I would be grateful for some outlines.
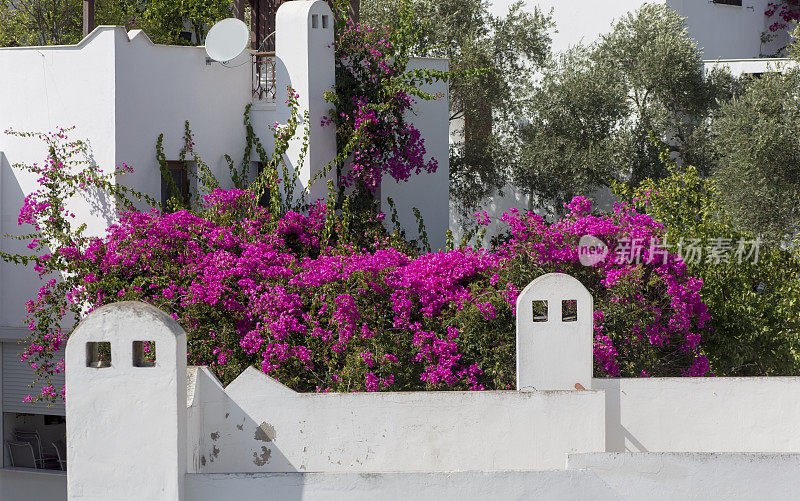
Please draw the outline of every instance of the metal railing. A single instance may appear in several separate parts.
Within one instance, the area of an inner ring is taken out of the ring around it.
[[[256,52],[252,53],[252,94],[254,99],[262,100],[267,102],[274,103],[276,98],[275,65],[275,51],[271,52]]]

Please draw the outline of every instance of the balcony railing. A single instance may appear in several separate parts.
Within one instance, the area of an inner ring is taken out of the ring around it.
[[[276,98],[275,65],[275,52],[254,52],[252,55],[252,90],[253,98],[270,103],[274,103]]]

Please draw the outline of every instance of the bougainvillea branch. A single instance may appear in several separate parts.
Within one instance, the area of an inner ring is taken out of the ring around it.
[[[339,16],[335,43],[336,55],[336,91],[327,92],[324,98],[334,106],[322,124],[336,127],[339,157],[338,174],[343,187],[355,185],[375,194],[383,176],[387,174],[396,181],[407,181],[411,175],[423,172],[435,172],[438,166],[435,158],[426,158],[427,152],[420,131],[404,118],[411,110],[416,99],[430,100],[443,97],[420,91],[420,84],[449,78],[446,73],[421,69],[409,71],[402,22],[398,31],[392,33],[389,29],[377,30],[355,23],[344,16]],[[399,16],[410,15],[406,8]]]

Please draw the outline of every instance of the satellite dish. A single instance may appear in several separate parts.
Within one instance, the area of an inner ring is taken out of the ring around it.
[[[235,18],[229,18],[218,22],[210,29],[206,37],[205,48],[207,54],[210,59],[221,62],[230,61],[240,55],[245,49],[249,43],[250,39],[250,31],[246,24],[240,20]]]

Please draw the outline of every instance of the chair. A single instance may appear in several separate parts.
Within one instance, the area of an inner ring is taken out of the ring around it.
[[[15,430],[14,435],[17,441],[30,443],[34,453],[34,457],[38,468],[56,469],[60,468],[57,456],[50,454],[42,454],[41,441],[38,432],[34,431],[19,430]]]
[[[61,440],[59,440],[51,443],[56,452],[56,456],[58,457],[58,462],[60,467],[62,471],[66,471],[67,460],[66,459],[66,444]]]
[[[27,468],[38,468],[33,447],[30,442],[22,441],[6,441],[12,466],[14,467]]]

